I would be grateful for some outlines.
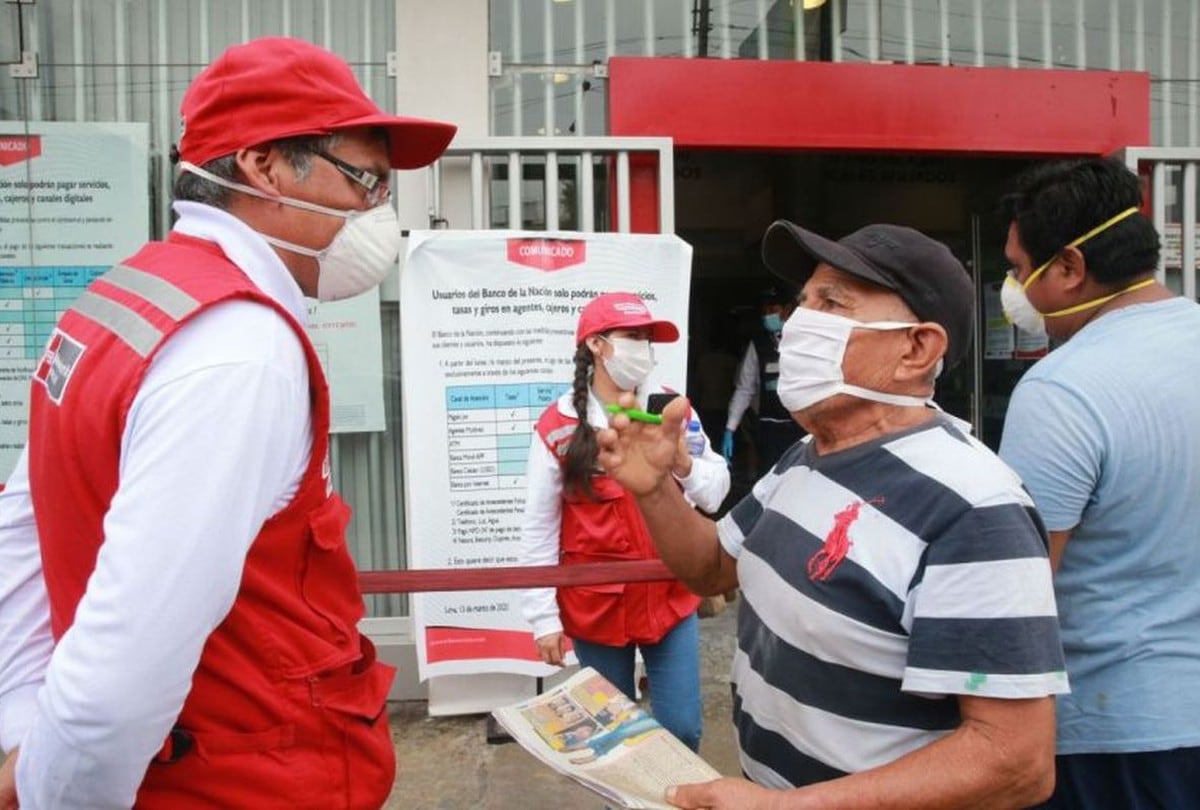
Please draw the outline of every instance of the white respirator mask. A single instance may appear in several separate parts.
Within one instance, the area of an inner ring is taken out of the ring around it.
[[[226,188],[271,201],[314,212],[343,219],[345,223],[326,247],[318,250],[298,245],[266,234],[258,233],[269,244],[297,254],[315,258],[318,264],[317,298],[322,301],[335,301],[356,296],[380,284],[395,265],[400,251],[402,236],[397,214],[388,201],[364,211],[335,209],[291,197],[270,195],[250,186],[219,177],[186,161],[180,161],[180,168]]]

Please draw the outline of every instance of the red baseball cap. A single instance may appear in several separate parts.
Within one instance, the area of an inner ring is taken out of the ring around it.
[[[443,153],[458,128],[448,123],[386,114],[364,93],[347,63],[333,53],[303,40],[285,37],[266,37],[230,47],[198,74],[186,91],[181,104],[182,129],[179,150],[182,159],[198,165],[268,141],[303,135],[327,135],[339,130],[356,127],[380,127],[388,133],[390,166],[397,169],[415,169],[433,162]]]
[[[577,326],[576,339],[577,346],[590,336],[617,328],[634,329],[648,327],[651,331],[651,342],[669,343],[678,340],[679,332],[676,326],[668,321],[654,319],[644,301],[633,293],[616,292],[600,295],[587,304],[581,312]]]

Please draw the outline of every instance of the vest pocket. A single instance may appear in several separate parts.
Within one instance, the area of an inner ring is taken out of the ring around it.
[[[308,515],[308,531],[309,541],[301,579],[302,596],[306,604],[329,623],[333,632],[333,643],[340,645],[358,633],[355,624],[362,615],[363,609],[356,568],[345,544],[345,532],[352,515],[352,509],[335,493]]]
[[[373,644],[366,637],[360,637],[362,658],[349,667],[333,674],[309,678],[309,690],[313,705],[372,724],[384,713],[389,692],[396,672],[395,668],[377,661]]]
[[[561,620],[567,636],[595,643],[619,645],[626,643],[626,613],[624,596],[626,583],[612,583],[582,586],[560,587],[557,592]]]
[[[638,548],[628,518],[627,508],[629,497],[620,485],[608,477],[597,476],[592,479],[595,497],[590,499],[580,492],[564,496],[560,543],[562,558],[565,563],[604,558],[630,559],[637,558]]]

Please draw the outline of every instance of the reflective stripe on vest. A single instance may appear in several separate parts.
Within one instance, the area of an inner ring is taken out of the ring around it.
[[[72,310],[109,330],[141,357],[145,357],[162,341],[162,332],[141,315],[119,302],[88,289],[71,306]],[[163,279],[130,267],[118,265],[100,277],[103,281],[138,296],[178,321],[201,306],[196,299]]]
[[[552,430],[545,436],[544,440],[549,446],[553,448],[555,453],[560,456],[565,455],[569,447],[569,440],[575,431],[577,426],[576,424],[569,424],[562,427]]]
[[[187,293],[161,278],[137,269],[122,265],[117,265],[100,277],[105,282],[134,294],[151,303],[177,321],[194,311],[199,305],[198,301]]]

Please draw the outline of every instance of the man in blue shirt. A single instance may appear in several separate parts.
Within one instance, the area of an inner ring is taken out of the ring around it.
[[[1003,204],[1008,228],[1006,254],[1013,267],[1002,296],[1006,311],[1020,328],[1045,331],[1059,346],[1025,374],[1012,395],[999,454],[1024,480],[1049,531],[1062,636],[1072,692],[1057,698],[1057,788],[1047,808],[1196,807],[1200,801],[1200,490],[1200,354],[1194,347],[1200,332],[1200,307],[1154,281],[1160,242],[1151,222],[1140,210],[1139,178],[1115,160],[1083,160],[1044,165],[1025,174]]]

